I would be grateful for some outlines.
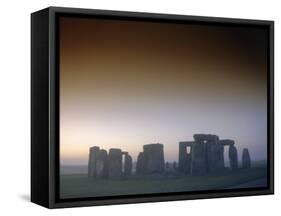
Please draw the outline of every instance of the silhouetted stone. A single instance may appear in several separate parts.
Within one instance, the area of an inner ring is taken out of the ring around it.
[[[91,177],[96,177],[96,161],[99,150],[99,147],[95,146],[93,147],[91,147],[89,151],[89,155],[88,168],[88,176]]]
[[[137,174],[144,174],[145,170],[145,165],[143,152],[140,152],[137,158],[136,171]]]
[[[198,142],[198,139],[194,144],[193,146],[191,164],[191,174],[194,175],[202,175],[207,173],[207,165],[206,154],[206,150],[205,143],[201,142]]]
[[[145,174],[160,173],[164,172],[165,168],[164,154],[163,149],[163,145],[161,144],[148,144],[143,146],[143,152],[140,152],[137,159],[136,172],[138,174]]]
[[[220,147],[218,143],[218,136],[210,134],[194,134],[194,138],[195,142],[192,149],[191,174],[194,175],[202,175],[206,174],[210,172],[215,172],[221,169],[221,164],[219,160],[219,158],[223,157],[223,148]]]
[[[160,173],[164,172],[165,167],[164,154],[163,148],[163,144],[162,144],[156,143],[158,144],[148,144],[143,146],[144,167],[144,173],[149,174],[156,173]]]
[[[108,159],[108,177],[111,179],[121,179],[122,175],[122,153],[121,149],[113,149],[113,148],[109,150]]]
[[[219,140],[219,144],[221,144],[223,146],[229,146],[228,154],[229,156],[230,169],[233,171],[237,169],[238,167],[238,161],[237,150],[235,146],[233,145],[235,144],[234,140],[228,139],[222,139],[224,140]]]
[[[242,168],[250,168],[251,166],[251,161],[249,152],[247,148],[244,148],[242,154]]]
[[[235,144],[234,140],[228,139],[222,139],[218,141],[218,143],[224,146],[233,146]]]
[[[180,172],[185,173],[190,173],[191,167],[191,158],[192,150],[194,143],[195,142],[179,142],[179,164],[178,168]],[[189,153],[187,152],[187,148],[191,148],[190,149]]]
[[[179,142],[179,166],[178,168],[180,172],[185,173],[190,173],[193,175],[203,175],[211,173],[218,173],[222,172],[225,168],[224,163],[224,147],[229,145],[229,157],[231,170],[236,170],[238,167],[237,148],[233,145],[235,144],[234,140],[228,139],[219,140],[219,138],[217,135],[209,134],[194,134],[194,142]],[[190,151],[188,154],[186,148],[190,146]]]
[[[124,176],[130,176],[132,172],[132,158],[128,153],[126,154],[125,155],[124,170]]]
[[[90,148],[89,156],[88,169],[88,175],[89,177],[98,178],[106,178],[108,173],[108,161],[107,154],[106,150],[100,149],[99,147],[95,146]]]
[[[234,145],[230,145],[229,148],[229,157],[231,171],[232,170],[234,171],[238,169],[238,159],[237,150],[235,146]]]
[[[108,159],[106,150],[100,150],[97,156],[96,165],[96,174],[97,178],[103,178],[107,177],[108,173]]]
[[[207,159],[207,172],[210,173],[216,173],[221,172],[224,168],[224,147],[220,144],[219,143],[219,137],[215,135],[210,136],[212,137],[206,137],[209,139],[206,139],[205,143],[206,147],[207,155],[206,161]]]

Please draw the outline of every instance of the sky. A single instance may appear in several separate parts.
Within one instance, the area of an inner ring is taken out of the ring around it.
[[[177,24],[152,22],[82,18],[60,17],[60,24],[60,135],[60,161],[62,165],[78,165],[87,164],[89,147],[98,146],[106,150],[113,148],[119,148],[130,153],[135,161],[144,144],[157,143],[164,143],[164,155],[166,161],[178,161],[178,142],[183,141],[192,141],[195,133],[217,134],[222,139],[233,139],[238,150],[238,156],[241,161],[242,148],[249,148],[252,160],[265,160],[267,153],[267,98],[266,93],[267,55],[267,33],[265,29],[251,26],[221,26],[201,24]]]

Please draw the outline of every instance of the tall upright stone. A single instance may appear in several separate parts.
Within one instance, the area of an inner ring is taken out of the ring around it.
[[[238,168],[238,161],[237,150],[235,146],[233,145],[235,144],[234,140],[228,139],[223,139],[225,140],[220,140],[219,143],[223,146],[229,146],[228,152],[230,167],[231,170],[234,171]]]
[[[234,145],[230,145],[229,148],[229,157],[230,167],[232,171],[234,171],[238,169],[238,156],[236,147]]]
[[[111,179],[121,179],[122,175],[122,153],[121,149],[120,149],[113,148],[109,150],[108,159],[108,177]]]
[[[207,163],[207,172],[210,173],[216,173],[221,172],[224,168],[224,150],[223,146],[219,144],[219,137],[216,135],[210,135],[206,137],[206,142],[205,140],[207,159],[206,157]]]
[[[156,144],[148,144],[143,146],[144,165],[144,172],[147,174],[159,173],[163,173],[165,169],[164,153],[163,148],[163,144],[158,143]]]
[[[221,154],[221,149],[218,145],[218,136],[210,134],[194,134],[194,137],[195,143],[193,146],[192,152],[191,173],[193,175],[203,175],[208,173],[211,172],[217,171],[218,168],[220,168],[219,165],[217,154]]]
[[[107,151],[102,149],[100,150],[99,151],[97,155],[96,164],[96,177],[99,178],[104,178],[108,177],[108,160]]]
[[[192,150],[194,143],[193,141],[189,142],[179,142],[179,161],[178,159],[179,164],[178,168],[180,172],[189,174],[191,170],[191,160]],[[190,148],[190,151],[188,152],[187,153],[187,148]]]
[[[194,135],[195,144],[193,146],[192,155],[191,170],[191,174],[194,175],[203,175],[207,173],[206,146],[205,140],[198,136],[199,135]]]
[[[89,148],[89,152],[88,169],[88,177],[96,177],[96,164],[97,156],[99,152],[100,148],[96,146]]]
[[[242,154],[242,168],[250,168],[251,166],[251,160],[249,150],[246,148],[244,148]]]
[[[143,146],[143,152],[140,152],[137,159],[136,172],[138,174],[146,174],[161,173],[165,171],[165,164],[164,157],[163,144],[156,143],[158,144],[148,144]]]
[[[145,172],[145,167],[144,156],[143,152],[140,152],[138,155],[137,159],[136,168],[136,174],[144,174]]]
[[[100,147],[95,146],[90,148],[89,152],[88,171],[88,177],[99,178],[106,178],[108,173],[108,164],[107,151],[99,148]]]
[[[132,173],[132,157],[127,153],[125,154],[124,169],[124,176],[130,176]]]

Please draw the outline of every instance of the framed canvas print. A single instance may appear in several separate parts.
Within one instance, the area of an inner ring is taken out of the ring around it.
[[[218,18],[143,13],[50,7],[33,13],[31,17],[31,80],[32,89],[31,130],[31,201],[50,208],[194,199],[273,194],[273,131],[273,21]]]

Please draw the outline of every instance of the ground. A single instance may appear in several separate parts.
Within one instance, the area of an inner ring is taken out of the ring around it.
[[[156,177],[152,178],[151,176],[143,177],[133,177],[129,179],[117,180],[96,180],[88,178],[86,174],[65,175],[61,175],[60,182],[60,191],[61,198],[75,198],[90,197],[111,196],[118,195],[141,194],[161,193],[170,192],[196,191],[205,190],[227,189],[232,188],[241,188],[258,187],[267,186],[266,177],[267,175],[266,168],[262,167],[257,167],[245,170],[240,169],[236,172],[227,172],[218,175],[198,176],[191,176],[187,175],[174,177],[170,176],[160,177]]]

